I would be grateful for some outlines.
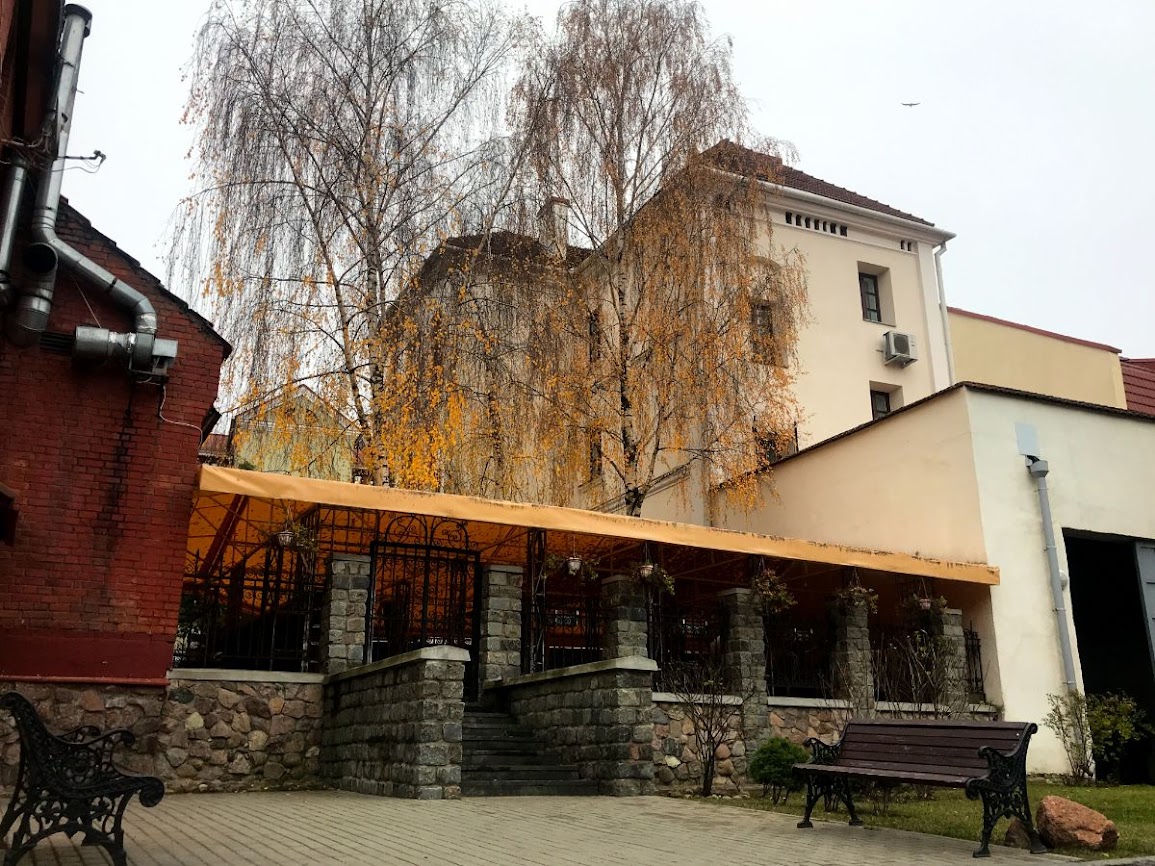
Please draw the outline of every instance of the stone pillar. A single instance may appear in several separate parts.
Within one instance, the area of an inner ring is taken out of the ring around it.
[[[522,620],[522,600],[523,568],[516,566],[488,566],[483,570],[479,617],[480,627],[479,675],[481,683],[513,677],[521,674]]]
[[[629,575],[615,575],[604,579],[602,587],[602,612],[605,619],[605,631],[603,645],[604,659],[631,657],[648,657],[648,629],[647,596],[644,586]]]
[[[321,660],[323,673],[338,673],[366,662],[365,635],[369,589],[372,577],[369,555],[335,554],[330,558],[328,580],[321,613]]]
[[[967,674],[966,643],[961,609],[946,608],[941,615],[941,635],[942,657],[945,668],[940,700],[953,711],[964,712],[969,704],[969,684]]]
[[[726,632],[724,639],[723,662],[732,684],[731,690],[744,698],[742,710],[743,738],[747,754],[755,750],[768,735],[769,724],[767,707],[766,664],[763,616],[759,597],[747,588],[735,588],[719,593],[718,598],[725,614]]]
[[[875,704],[875,693],[872,658],[869,636],[867,603],[862,600],[853,600],[837,605],[834,610],[834,636],[835,644],[832,660],[835,697],[849,701],[854,714],[873,715]]]

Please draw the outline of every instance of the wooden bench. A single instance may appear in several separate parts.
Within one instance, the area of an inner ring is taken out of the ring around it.
[[[989,856],[989,840],[999,817],[1018,817],[1029,832],[1032,854],[1046,851],[1034,827],[1026,790],[1026,757],[1030,738],[1037,730],[1035,723],[917,720],[866,719],[849,721],[839,742],[830,745],[812,737],[804,743],[813,752],[810,762],[795,765],[795,771],[806,777],[807,791],[805,814],[798,827],[810,828],[813,806],[823,797],[828,805],[836,798],[845,804],[852,825],[860,825],[851,796],[850,778],[882,782],[898,782],[965,789],[968,799],[983,799],[983,822],[980,846],[973,854],[977,857]]]
[[[143,806],[150,807],[160,803],[165,791],[160,778],[125,774],[114,765],[111,757],[118,746],[129,746],[135,741],[132,732],[117,729],[102,735],[97,728],[86,726],[59,736],[49,733],[30,702],[15,691],[0,695],[0,707],[13,715],[20,740],[20,759],[17,778],[7,810],[0,822],[0,846],[14,826],[16,828],[2,866],[13,866],[42,840],[57,833],[84,833],[84,843],[103,846],[116,866],[127,864],[123,844],[122,817],[129,802],[137,793]]]

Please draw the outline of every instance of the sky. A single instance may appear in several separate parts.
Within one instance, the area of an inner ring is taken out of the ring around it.
[[[732,38],[735,72],[759,132],[793,143],[801,170],[931,221],[956,235],[943,258],[945,292],[951,305],[1118,347],[1126,357],[1155,357],[1155,271],[1148,265],[1147,217],[1155,200],[1155,112],[1151,111],[1155,74],[1155,4],[1147,0],[1102,0],[1094,5],[1061,0],[825,0],[821,2],[704,0],[714,36]],[[69,171],[63,193],[102,231],[163,279],[168,232],[183,196],[189,193],[191,130],[180,123],[188,88],[182,72],[192,54],[194,34],[208,4],[203,0],[86,0],[95,18],[84,50],[69,153],[105,152],[107,160],[98,172]],[[527,9],[552,26],[558,3],[533,0]],[[172,285],[186,297],[191,287]]]

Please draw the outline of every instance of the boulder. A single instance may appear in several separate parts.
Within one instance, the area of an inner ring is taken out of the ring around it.
[[[1010,847],[1025,849],[1031,849],[1029,833],[1026,828],[1018,818],[1013,818],[1009,824],[1004,839],[1004,845]]]
[[[1051,795],[1043,798],[1039,805],[1036,816],[1036,826],[1043,840],[1049,847],[1068,846],[1100,851],[1113,850],[1119,838],[1114,823],[1098,812],[1074,801]]]

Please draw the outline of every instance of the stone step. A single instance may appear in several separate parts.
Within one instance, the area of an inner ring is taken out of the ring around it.
[[[598,782],[593,780],[553,781],[519,780],[507,780],[467,782],[463,778],[462,785],[462,797],[497,796],[592,796],[598,794]]]
[[[499,725],[488,725],[472,726],[465,723],[462,728],[464,737],[476,739],[495,738],[511,738],[536,739],[534,733],[528,728],[520,726]]]
[[[486,752],[476,753],[464,748],[462,765],[471,767],[493,765],[542,766],[557,766],[557,757],[548,754],[517,752]]]
[[[533,752],[543,752],[543,745],[535,737],[499,737],[469,738],[463,737],[463,748],[479,751],[488,751],[493,750],[498,751],[521,750]]]
[[[578,769],[573,766],[544,765],[540,766],[508,765],[486,765],[473,767],[462,764],[461,773],[462,783],[478,781],[519,780],[567,781],[579,779]]]

